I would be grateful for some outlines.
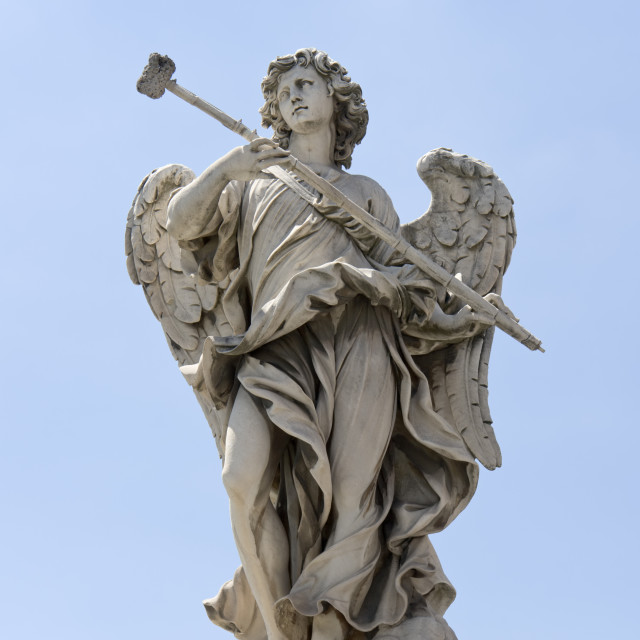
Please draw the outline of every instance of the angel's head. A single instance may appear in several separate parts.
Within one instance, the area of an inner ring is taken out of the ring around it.
[[[326,84],[327,96],[331,97],[331,108],[333,112],[331,122],[335,129],[334,162],[349,169],[353,151],[356,145],[360,143],[365,136],[368,120],[368,113],[361,88],[357,83],[352,82],[345,68],[333,60],[325,53],[312,48],[299,49],[295,54],[279,57],[270,63],[267,75],[263,80],[262,87],[265,103],[260,110],[263,127],[273,127],[274,132],[273,139],[282,147],[287,149],[292,130],[281,113],[279,101],[279,88],[281,76],[298,67],[315,71]]]

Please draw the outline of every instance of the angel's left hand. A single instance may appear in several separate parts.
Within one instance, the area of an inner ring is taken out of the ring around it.
[[[490,293],[486,295],[485,294],[484,299],[489,302],[506,315],[510,318],[516,322],[519,322],[519,318],[517,318],[508,306],[504,302],[499,294],[494,293]]]
[[[468,304],[459,310],[456,314],[449,315],[444,313],[437,305],[429,321],[432,327],[448,335],[452,338],[461,339],[474,336],[484,331],[495,323],[494,317],[487,313],[482,311],[475,311]],[[517,319],[498,294],[491,293],[483,297],[501,311],[516,321]]]

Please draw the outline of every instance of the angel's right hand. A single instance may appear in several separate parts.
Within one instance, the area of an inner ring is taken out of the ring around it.
[[[250,144],[234,148],[220,160],[220,168],[227,181],[233,180],[246,181],[252,180],[260,176],[269,177],[262,171],[273,165],[283,165],[287,163],[290,155],[289,151],[280,148],[273,140],[266,138],[255,138]]]

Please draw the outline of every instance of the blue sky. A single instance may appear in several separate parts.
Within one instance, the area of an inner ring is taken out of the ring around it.
[[[171,94],[154,103],[135,92],[135,82],[152,50],[174,58],[179,82],[251,126],[259,126],[260,82],[270,59],[308,45],[326,49],[363,87],[371,118],[367,137],[356,151],[352,171],[374,177],[389,193],[405,223],[425,212],[430,195],[415,173],[415,161],[428,150],[443,145],[490,162],[514,196],[519,237],[503,292],[506,302],[547,347],[547,354],[532,353],[503,335],[496,338],[490,374],[491,407],[504,458],[503,469],[482,473],[475,500],[450,528],[432,540],[459,595],[446,617],[461,639],[563,640],[640,637],[636,608],[639,594],[637,453],[640,442],[637,412],[639,287],[637,281],[639,133],[637,4],[632,2],[346,2],[318,5],[158,1],[154,2],[3,2],[0,47],[4,59],[0,126],[4,241],[0,457],[0,637],[11,639],[111,640],[232,637],[209,623],[199,601],[215,594],[238,566],[214,442],[198,406],[169,353],[159,326],[126,273],[122,238],[126,214],[139,182],[154,167],[178,161],[200,172],[241,140]]]

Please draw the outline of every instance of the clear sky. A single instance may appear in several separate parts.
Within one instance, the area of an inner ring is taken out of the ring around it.
[[[505,336],[496,338],[490,374],[491,407],[504,458],[503,469],[482,473],[475,500],[450,528],[432,539],[459,596],[446,616],[461,640],[543,640],[638,638],[638,447],[638,265],[639,5],[635,2],[434,2],[430,1],[291,3],[188,1],[1,2],[0,49],[3,59],[1,136],[3,269],[0,470],[0,637],[10,640],[220,639],[232,637],[209,623],[200,601],[215,594],[238,565],[214,441],[194,397],[182,378],[140,290],[128,280],[122,243],[126,214],[140,180],[155,167],[178,161],[200,172],[241,140],[171,94],[155,102],[136,93],[134,84],[151,51],[168,54],[177,62],[177,81],[253,127],[259,125],[260,83],[270,59],[308,45],[327,50],[362,85],[371,115],[368,135],[355,153],[352,171],[373,177],[385,187],[405,223],[424,213],[430,194],[415,173],[415,161],[428,150],[443,145],[490,162],[515,197],[519,237],[503,292],[506,302],[547,347],[547,354],[532,353]]]

